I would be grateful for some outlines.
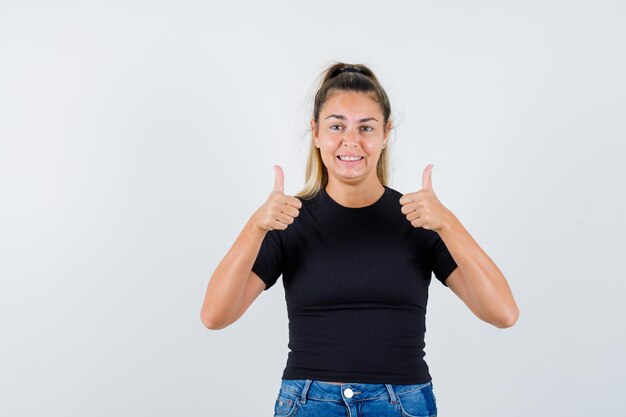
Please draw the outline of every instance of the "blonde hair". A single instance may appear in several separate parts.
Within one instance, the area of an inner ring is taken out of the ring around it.
[[[367,66],[360,64],[351,64],[336,62],[322,72],[320,82],[314,99],[313,118],[319,127],[319,114],[322,107],[332,92],[339,91],[351,91],[371,94],[378,103],[383,115],[383,128],[386,135],[387,124],[391,113],[390,103],[387,95],[374,74]],[[301,198],[308,199],[316,195],[328,182],[328,173],[321,156],[320,149],[314,145],[314,134],[312,130],[305,172],[305,183],[303,189],[293,196]],[[388,185],[389,175],[389,148],[388,143],[382,150],[376,168],[376,174],[382,185]]]

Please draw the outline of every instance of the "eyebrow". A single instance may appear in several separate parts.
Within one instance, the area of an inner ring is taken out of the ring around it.
[[[326,119],[333,117],[343,120],[345,120],[347,119],[345,116],[336,114],[332,114],[325,118]],[[359,120],[359,122],[365,122],[371,120],[377,121],[378,123],[378,120],[373,117],[368,117],[370,118],[364,118]]]

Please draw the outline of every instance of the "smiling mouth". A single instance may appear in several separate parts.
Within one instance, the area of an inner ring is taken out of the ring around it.
[[[364,156],[357,156],[359,157],[353,156],[337,156],[338,159],[345,162],[353,162],[358,161],[364,159]]]

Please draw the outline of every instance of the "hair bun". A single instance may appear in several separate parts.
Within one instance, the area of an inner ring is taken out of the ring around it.
[[[352,72],[359,73],[365,75],[367,75],[359,68],[352,66],[346,66],[344,67],[338,68],[335,72],[330,78],[332,78],[342,73],[347,72]]]

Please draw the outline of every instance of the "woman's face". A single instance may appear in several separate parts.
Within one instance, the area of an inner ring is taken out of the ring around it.
[[[318,126],[312,118],[311,125],[316,146],[320,149],[322,160],[328,171],[330,181],[338,181],[346,183],[379,182],[376,173],[376,166],[384,144],[386,144],[386,135],[383,131],[383,116],[378,104],[371,95],[363,93],[347,91],[334,91],[327,99],[320,111]],[[359,160],[341,160],[342,156],[358,156]],[[388,133],[392,122],[388,122]]]

